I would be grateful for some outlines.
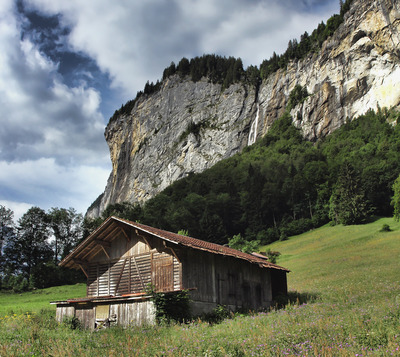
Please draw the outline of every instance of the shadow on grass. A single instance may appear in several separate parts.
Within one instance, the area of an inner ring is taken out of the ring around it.
[[[315,302],[320,299],[320,294],[305,292],[290,291],[287,295],[284,296],[282,295],[275,298],[275,308],[280,309],[286,306],[287,305],[300,305],[308,303],[312,303]]]
[[[287,295],[280,295],[275,298],[273,306],[266,310],[262,309],[257,311],[249,309],[243,308],[239,309],[234,312],[230,311],[227,307],[222,305],[218,305],[213,311],[207,314],[203,314],[200,318],[200,320],[207,322],[211,325],[218,324],[227,319],[232,318],[236,316],[248,316],[256,314],[259,312],[267,312],[272,310],[276,310],[284,308],[288,305],[302,305],[308,303],[312,303],[318,301],[320,298],[320,294],[305,292],[290,291]]]

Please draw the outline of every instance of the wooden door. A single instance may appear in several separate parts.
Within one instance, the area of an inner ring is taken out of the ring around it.
[[[173,257],[166,255],[155,255],[152,262],[152,283],[154,286],[156,291],[163,291],[165,292],[174,290],[173,269]]]

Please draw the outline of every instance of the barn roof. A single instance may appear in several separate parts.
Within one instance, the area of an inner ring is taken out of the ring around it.
[[[101,226],[96,229],[93,233],[82,242],[66,257],[60,262],[60,266],[79,269],[79,264],[85,260],[85,257],[94,252],[101,250],[104,245],[108,244],[112,238],[114,233],[122,229],[126,226],[132,227],[140,233],[146,233],[159,238],[167,242],[220,255],[233,257],[239,259],[245,260],[259,265],[260,267],[281,270],[289,272],[286,268],[281,267],[268,261],[267,257],[263,257],[258,254],[248,254],[232,248],[178,234],[155,228],[142,224],[112,216],[103,222]]]

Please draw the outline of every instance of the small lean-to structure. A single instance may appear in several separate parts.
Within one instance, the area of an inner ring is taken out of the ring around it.
[[[256,310],[270,307],[277,296],[287,294],[287,269],[271,263],[264,257],[258,254],[249,254],[224,246],[173,233],[115,217],[110,217],[59,264],[64,267],[82,270],[87,278],[87,294],[86,298],[52,302],[57,305],[56,318],[61,322],[66,316],[78,318],[84,327],[93,328],[105,322],[112,322],[123,326],[153,323],[155,319],[155,306],[146,292],[151,284],[156,292],[177,292],[187,288],[190,294],[192,315],[199,315],[212,311],[217,305],[224,305],[233,310],[244,308]]]

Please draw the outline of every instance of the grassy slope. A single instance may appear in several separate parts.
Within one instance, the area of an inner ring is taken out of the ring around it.
[[[0,292],[0,317],[7,315],[24,313],[29,312],[34,312],[36,313],[43,309],[51,309],[55,311],[55,305],[48,304],[53,301],[65,300],[71,298],[82,297],[86,296],[86,284],[77,284],[75,285],[71,285],[61,286],[44,289],[19,294]]]
[[[288,276],[289,289],[301,292],[316,293],[324,299],[336,299],[338,293],[357,295],[364,294],[384,295],[390,287],[400,289],[400,223],[396,222],[391,218],[383,218],[369,224],[353,226],[326,226],[290,239],[284,242],[277,242],[267,247],[282,253],[277,263],[288,268],[292,271]],[[384,224],[391,226],[392,232],[379,232]]]
[[[111,329],[96,333],[72,330],[54,323],[53,313],[41,316],[27,316],[0,317],[0,355],[35,355],[70,356],[117,355],[158,356],[295,356],[339,356],[372,355],[377,356],[400,355],[400,224],[390,219],[385,218],[364,226],[332,227],[326,226],[283,242],[277,242],[268,247],[283,253],[278,263],[292,270],[289,276],[289,288],[302,294],[303,299],[306,292],[317,297],[303,303],[291,304],[280,310],[248,316],[237,316],[213,327],[201,322],[181,326],[137,328],[125,330]],[[378,232],[385,222],[394,230],[388,233]],[[45,295],[43,306],[57,297]],[[72,297],[72,291],[65,296],[63,292],[59,298]],[[28,300],[32,295],[21,294]]]

